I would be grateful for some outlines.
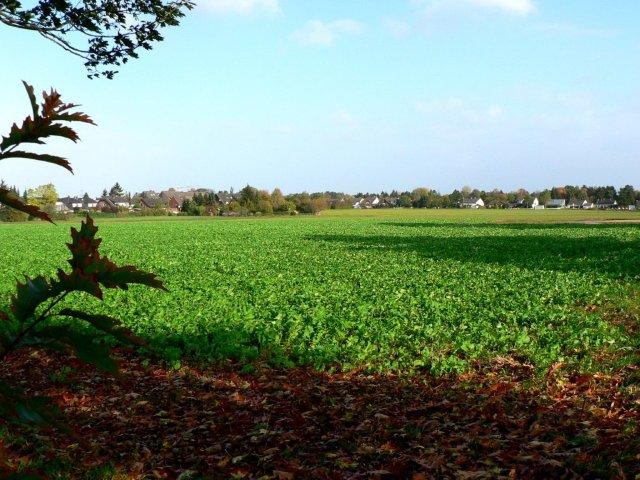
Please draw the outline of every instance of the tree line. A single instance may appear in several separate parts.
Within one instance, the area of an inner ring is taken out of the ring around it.
[[[210,193],[196,194],[190,199],[182,200],[181,213],[188,215],[244,215],[267,214],[314,214],[332,207],[340,194],[330,192],[320,193],[309,193],[305,192],[290,194],[285,196],[280,189],[276,188],[271,192],[247,185],[236,194],[230,193],[227,202],[220,198],[220,194]]]
[[[466,186],[444,194],[434,189],[419,187],[409,191],[382,191],[378,193],[358,193],[354,195],[348,193],[331,191],[310,193],[306,192],[285,195],[279,188],[270,191],[247,185],[237,193],[204,191],[182,200],[179,215],[206,216],[217,215],[234,216],[284,214],[315,214],[327,209],[351,209],[359,199],[379,198],[378,207],[397,208],[458,208],[464,200],[481,198],[487,208],[507,208],[519,204],[530,204],[536,197],[541,205],[553,199],[564,199],[568,204],[606,200],[616,201],[622,208],[640,202],[640,192],[631,185],[626,185],[618,189],[613,186],[565,186],[535,191],[520,189],[507,192],[497,189],[486,191]],[[59,199],[56,187],[51,183],[20,191],[16,186],[10,187],[0,179],[0,187],[9,189],[26,203],[37,206],[54,218],[60,218],[61,214],[55,208]],[[132,203],[136,211],[140,210],[142,199],[146,197],[146,193],[130,195],[117,181],[111,188],[102,190],[102,197],[110,198],[123,197]],[[0,221],[11,222],[28,220],[28,215],[16,210],[0,206]],[[156,214],[166,213],[166,206],[160,201],[153,210]],[[90,197],[86,192],[82,198],[87,201]]]

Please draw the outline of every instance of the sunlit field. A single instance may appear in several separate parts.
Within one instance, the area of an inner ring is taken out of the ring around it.
[[[165,281],[169,294],[136,287],[133,294],[108,292],[105,303],[94,308],[116,313],[168,360],[177,364],[184,357],[206,362],[230,358],[247,362],[266,361],[281,365],[306,364],[325,369],[415,372],[425,370],[438,374],[464,371],[476,363],[511,356],[530,363],[541,371],[559,360],[583,369],[602,368],[601,362],[629,363],[638,346],[628,322],[637,322],[640,284],[640,229],[638,213],[568,211],[352,210],[328,211],[319,216],[240,219],[138,218],[98,220],[104,252],[119,262],[130,263],[157,273]],[[0,280],[0,293],[6,306],[16,279],[23,273],[53,273],[68,257],[64,244],[71,224],[0,224],[0,254],[4,274]],[[69,301],[95,302],[77,297]]]

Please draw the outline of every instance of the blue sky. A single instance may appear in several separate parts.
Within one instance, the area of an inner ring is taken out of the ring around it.
[[[51,143],[49,150],[67,155],[76,169],[75,177],[56,167],[12,160],[0,162],[0,178],[23,187],[54,181],[62,194],[96,193],[118,181],[129,191],[153,188],[200,186],[224,189],[249,183],[264,188],[280,187],[286,192],[308,190],[375,191],[425,186],[445,191],[465,185],[488,189],[539,188],[563,184],[640,184],[640,1],[630,0],[203,0],[179,27],[166,31],[166,40],[125,67],[115,80],[87,80],[81,62],[34,34],[0,26],[3,66],[0,76],[0,132],[6,133],[11,122],[26,115],[30,110],[19,80],[26,79],[39,90],[53,86],[95,118],[99,127],[80,126],[81,144]]]

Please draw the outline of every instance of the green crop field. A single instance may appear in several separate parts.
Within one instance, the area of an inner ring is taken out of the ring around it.
[[[603,358],[629,363],[639,346],[637,334],[640,282],[640,235],[639,214],[628,212],[391,210],[387,211],[332,211],[316,217],[233,219],[155,219],[98,220],[104,251],[118,262],[133,263],[164,278],[169,294],[138,287],[129,292],[109,291],[99,310],[116,314],[173,363],[186,356],[204,361],[232,358],[250,362],[256,359],[285,364],[310,364],[320,368],[332,368],[410,371],[424,368],[436,373],[465,370],[475,361],[488,361],[498,356],[515,356],[542,369],[559,360],[587,369],[602,367]],[[0,224],[1,300],[6,306],[15,281],[22,274],[52,273],[67,259],[66,245],[70,224]],[[95,302],[78,297],[70,301]]]

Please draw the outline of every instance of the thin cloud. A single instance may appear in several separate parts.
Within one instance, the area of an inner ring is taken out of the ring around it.
[[[535,11],[535,6],[531,0],[467,0],[468,3],[481,7],[493,8],[502,10],[509,13],[513,13],[519,15],[527,15]]]
[[[217,14],[230,15],[242,15],[265,14],[273,15],[281,12],[280,7],[279,0],[203,0],[196,3],[202,8],[206,10],[211,11]]]
[[[319,20],[313,20],[308,22],[300,29],[293,33],[293,38],[301,44],[308,46],[321,46],[325,47],[332,46],[339,37],[346,35],[358,35],[364,31],[364,24],[350,19],[343,19],[331,22],[326,22]]]
[[[504,13],[513,14],[520,16],[526,16],[536,11],[536,6],[533,0],[411,0],[412,4],[420,8],[424,8],[424,13],[428,15],[433,15],[439,12],[447,11],[445,12],[457,11],[461,13],[467,13],[471,10],[491,10],[500,11]]]
[[[614,29],[598,28],[585,27],[571,23],[561,22],[550,22],[546,23],[537,23],[529,27],[532,31],[554,35],[573,37],[587,36],[590,37],[613,37],[619,34],[619,31]]]
[[[393,19],[387,19],[384,23],[384,27],[388,33],[397,38],[403,38],[408,36],[413,32],[413,28],[410,24],[406,22]]]
[[[460,98],[453,97],[446,99],[436,99],[428,101],[419,101],[414,106],[416,111],[426,119],[441,123],[459,126],[464,124],[468,127],[473,126],[480,126],[484,124],[488,124],[504,117],[505,111],[501,105],[495,104],[491,104],[487,106],[478,105],[474,102],[470,102]]]

